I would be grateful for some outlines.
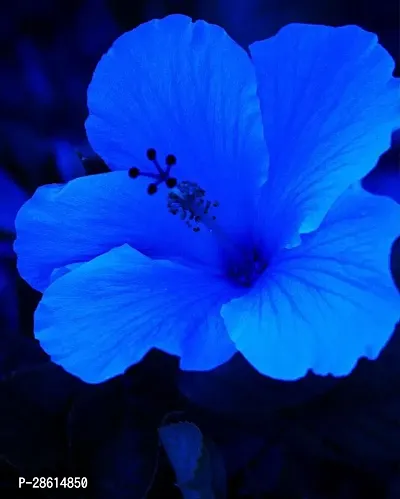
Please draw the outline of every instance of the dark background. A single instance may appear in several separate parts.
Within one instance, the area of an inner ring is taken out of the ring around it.
[[[157,430],[166,414],[170,420],[193,420],[216,446],[226,469],[229,498],[314,499],[400,498],[400,337],[396,333],[377,362],[361,361],[351,376],[340,380],[310,376],[298,382],[284,383],[260,377],[240,356],[211,373],[181,374],[175,359],[154,351],[124,375],[99,385],[87,385],[51,363],[32,338],[32,316],[40,296],[17,276],[12,246],[14,235],[13,220],[20,205],[39,185],[70,180],[73,176],[97,173],[102,163],[88,162],[83,166],[75,151],[90,155],[83,128],[86,112],[86,89],[97,61],[119,34],[155,17],[178,12],[219,24],[242,46],[271,35],[290,21],[334,25],[355,24],[376,33],[398,64],[399,60],[399,4],[397,0],[363,1],[272,0],[268,1],[195,1],[69,0],[18,0],[0,6],[0,498],[39,497],[141,499],[147,491],[150,498],[181,497],[173,473],[158,440]],[[400,203],[399,160],[399,140],[394,136],[392,147],[364,182],[368,190],[393,196]],[[87,476],[90,485],[86,491],[58,490],[35,491],[16,488],[17,476]],[[400,260],[393,251],[393,269],[397,280],[400,273]]]

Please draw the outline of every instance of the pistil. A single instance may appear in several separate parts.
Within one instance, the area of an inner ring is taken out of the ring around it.
[[[172,166],[176,165],[176,159],[174,155],[168,154],[165,159],[165,169],[161,167],[154,148],[147,149],[147,159],[153,163],[156,172],[144,172],[134,167],[129,170],[129,176],[134,179],[140,176],[154,179],[154,182],[150,183],[147,189],[148,194],[153,195],[158,191],[158,186],[164,183],[168,189],[166,208],[172,215],[177,216],[194,232],[200,232],[202,227],[207,231],[212,233],[223,251],[227,274],[234,281],[243,286],[251,286],[254,281],[266,268],[256,251],[252,251],[247,247],[238,246],[217,221],[214,209],[219,207],[219,202],[207,199],[205,190],[197,183],[185,180],[179,181],[170,175]]]

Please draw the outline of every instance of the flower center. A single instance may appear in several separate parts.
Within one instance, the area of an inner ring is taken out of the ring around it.
[[[167,197],[167,210],[173,215],[178,216],[194,232],[200,232],[202,226],[217,238],[219,245],[223,248],[226,259],[226,272],[229,279],[242,286],[250,287],[261,273],[266,269],[267,265],[256,250],[250,250],[237,245],[222,228],[217,222],[217,218],[213,210],[219,206],[219,202],[207,199],[205,190],[195,182],[185,180],[179,181],[170,175],[172,166],[176,165],[176,159],[174,155],[168,154],[165,159],[165,170],[158,161],[155,149],[147,149],[147,157],[153,164],[158,172],[144,172],[135,167],[130,168],[128,173],[131,178],[146,177],[154,180],[147,188],[148,195],[154,195],[158,190],[158,186],[164,183],[170,191]]]

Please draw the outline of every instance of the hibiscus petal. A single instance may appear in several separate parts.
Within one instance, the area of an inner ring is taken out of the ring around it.
[[[219,314],[221,305],[237,294],[225,281],[214,278],[204,273],[166,261],[153,261],[128,246],[124,245],[72,270],[52,283],[45,292],[35,314],[35,334],[41,345],[55,363],[62,365],[66,370],[90,383],[100,382],[121,373],[132,364],[137,363],[153,347],[181,357],[183,366],[188,369],[209,370],[228,360],[235,351]]]
[[[375,166],[379,157],[390,145],[391,131],[400,123],[399,84],[392,76],[394,63],[389,54],[378,43],[376,36],[355,26],[335,27],[293,24],[283,28],[275,37],[253,44],[250,48],[257,73],[264,128],[270,156],[269,180],[264,189],[261,205],[261,227],[269,247],[288,243],[297,230],[306,233],[316,229],[334,202],[352,183],[361,179]]]
[[[220,203],[217,219],[232,231],[245,230],[253,218],[256,189],[265,181],[267,172],[267,156],[254,68],[246,52],[233,41],[222,28],[202,21],[194,22],[184,15],[172,15],[163,19],[150,21],[121,36],[98,64],[88,91],[89,118],[86,123],[87,134],[92,147],[112,169],[125,169],[135,166],[144,171],[156,172],[154,166],[146,158],[147,148],[155,148],[162,166],[166,154],[174,154],[178,161],[172,172],[178,179],[197,182],[205,189],[211,201],[216,200]]]
[[[181,220],[175,218],[167,211],[165,192],[152,196],[139,194],[146,188],[144,179],[129,179],[127,172],[114,172],[84,177],[76,179],[65,185],[53,185],[40,187],[33,196],[20,210],[16,219],[17,238],[14,249],[18,257],[18,269],[23,278],[33,287],[41,291],[49,285],[53,271],[73,263],[85,262],[117,246],[128,243],[140,251],[154,258],[174,258],[212,264],[218,262],[218,249],[214,240],[208,232],[195,233],[187,228]]]
[[[400,316],[400,295],[393,282],[389,267],[391,246],[400,229],[400,207],[388,198],[378,198],[354,186],[341,196],[332,208],[316,233],[304,236],[301,246],[283,252],[270,266],[254,287],[246,296],[234,300],[222,308],[222,314],[229,333],[237,348],[258,371],[272,377],[287,380],[294,380],[305,375],[308,369],[320,374],[346,375],[351,372],[360,356],[375,359],[390,337]]]

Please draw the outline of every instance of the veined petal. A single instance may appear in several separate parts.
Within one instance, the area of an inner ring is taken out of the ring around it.
[[[267,153],[264,138],[254,68],[246,52],[233,41],[222,28],[202,21],[194,22],[184,15],[172,15],[163,19],[150,21],[121,36],[99,62],[88,90],[89,115],[86,126],[89,141],[96,151],[112,169],[126,169],[135,166],[144,171],[155,171],[153,165],[146,160],[146,149],[156,148],[161,167],[167,154],[176,155],[177,163],[172,172],[178,179],[196,182],[205,190],[210,199],[219,201],[218,218],[231,232],[245,230],[252,219],[257,189],[265,181],[267,173]]]
[[[73,269],[56,280],[47,288],[35,314],[35,334],[41,345],[55,363],[62,365],[66,370],[90,383],[97,383],[122,373],[131,365],[138,362],[152,348],[157,348],[171,354],[180,356],[183,367],[187,369],[209,370],[228,360],[235,352],[234,345],[229,338],[219,313],[221,305],[237,294],[226,281],[167,261],[153,261],[128,246],[124,245]]]
[[[250,50],[257,72],[265,135],[270,156],[269,180],[265,187],[260,205],[260,224],[263,235],[272,252],[276,246],[287,244],[299,229],[301,233],[311,232],[317,228],[336,199],[353,183],[359,180],[372,170],[381,154],[389,147],[392,130],[400,124],[400,89],[398,81],[392,78],[394,63],[389,54],[378,43],[377,36],[355,26],[335,27],[293,24],[284,28],[274,37],[251,45]]]
[[[266,271],[253,289],[246,295],[223,306],[222,314],[229,333],[237,348],[258,371],[269,376],[285,380],[293,380],[304,376],[309,369],[318,374],[348,375],[360,357],[375,359],[390,337],[400,316],[400,295],[394,285],[390,271],[390,257],[391,247],[400,230],[400,207],[390,199],[377,197],[363,191],[358,186],[350,189],[338,199],[317,231],[304,237],[301,246],[282,252]]]
[[[177,259],[216,267],[219,261],[218,250],[215,240],[206,230],[199,234],[188,229],[182,221],[167,212],[166,192],[160,192],[153,196],[141,194],[146,191],[146,181],[142,179],[131,179],[126,172],[113,172],[75,179],[66,185],[48,185],[39,188],[30,200],[25,203],[17,215],[16,224],[17,237],[14,248],[18,258],[18,269],[22,277],[33,287],[42,291],[49,285],[53,271],[73,263],[85,262],[115,247],[128,243],[136,249],[153,258]]]

